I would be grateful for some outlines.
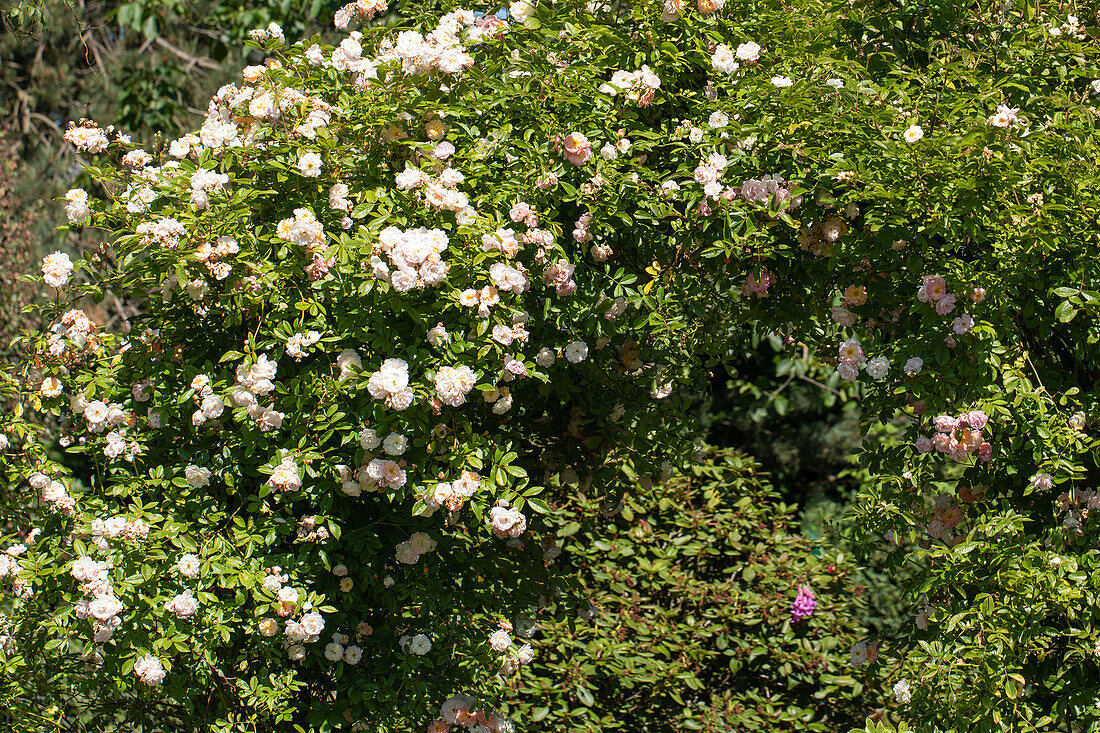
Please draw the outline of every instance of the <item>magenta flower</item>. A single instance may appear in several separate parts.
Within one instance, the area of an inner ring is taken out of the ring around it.
[[[815,596],[812,590],[809,586],[802,586],[799,591],[791,608],[791,622],[797,624],[807,619],[813,614],[817,604]]]

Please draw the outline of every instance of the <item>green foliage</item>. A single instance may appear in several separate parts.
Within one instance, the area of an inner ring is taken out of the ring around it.
[[[574,731],[787,730],[836,731],[863,724],[865,714],[882,704],[882,670],[852,669],[848,648],[864,635],[857,621],[863,606],[852,582],[852,560],[814,546],[795,532],[793,507],[782,503],[755,462],[731,451],[718,451],[677,478],[628,496],[610,517],[598,501],[583,494],[555,508],[563,561],[592,602],[591,619],[567,620],[541,630],[549,641],[513,687],[514,702],[531,731]],[[791,623],[791,605],[804,585],[813,589],[818,606],[807,622]]]

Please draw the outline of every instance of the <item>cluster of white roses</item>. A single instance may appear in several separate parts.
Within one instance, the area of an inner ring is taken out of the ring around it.
[[[393,431],[383,439],[379,437],[375,429],[367,427],[359,433],[360,444],[364,451],[363,463],[353,475],[347,466],[338,466],[342,490],[350,496],[359,496],[362,491],[377,491],[401,488],[407,481],[407,473],[400,462],[387,458],[376,458],[373,453],[380,446],[388,456],[399,457],[407,451],[408,441],[405,435]]]
[[[478,212],[470,205],[468,195],[456,188],[464,179],[464,174],[451,167],[442,168],[435,179],[419,168],[408,166],[396,176],[396,185],[399,190],[415,191],[418,200],[422,200],[435,210],[454,212],[459,224],[471,224],[476,218]],[[440,159],[450,156],[455,150],[450,143],[442,142],[434,149],[433,156]]]
[[[653,101],[656,91],[661,85],[661,80],[647,65],[643,65],[640,70],[630,72],[623,70],[618,70],[614,72],[609,82],[601,86],[599,90],[612,96],[616,96],[620,93],[627,99],[641,106],[649,106]]]
[[[190,177],[190,201],[196,208],[202,210],[209,207],[209,196],[211,192],[223,190],[229,179],[228,174],[220,174],[208,169],[199,168]]]
[[[280,221],[276,229],[276,236],[281,239],[292,242],[304,248],[306,253],[312,257],[311,262],[304,268],[311,279],[319,279],[333,263],[332,259],[324,257],[329,249],[325,239],[325,231],[323,226],[311,211],[305,208],[298,208],[294,210],[294,216]]]
[[[97,518],[90,523],[91,535],[91,543],[102,552],[107,552],[109,548],[108,539],[116,539],[121,537],[132,542],[136,542],[147,538],[150,528],[148,524],[139,519],[128,520],[121,516],[115,516],[104,520]]]
[[[305,658],[305,644],[316,643],[325,627],[324,619],[318,612],[304,613],[299,622],[289,618],[285,623],[284,631],[285,635],[284,642],[289,660],[299,661]],[[281,590],[292,590],[287,587]]]
[[[29,484],[40,493],[41,500],[54,510],[59,511],[66,515],[73,515],[76,504],[75,498],[68,494],[66,486],[59,481],[50,478],[43,473],[35,472],[29,478]]]
[[[286,618],[284,644],[289,660],[299,661],[305,658],[305,644],[317,643],[325,627],[324,617],[311,610],[312,604],[306,602],[301,604],[304,612],[299,620],[290,618],[298,609],[302,596],[300,590],[284,584],[289,579],[279,566],[270,568],[262,583],[263,589],[275,595],[274,603],[277,615]],[[275,618],[267,617],[259,620],[258,627],[260,634],[266,637],[274,637],[280,628]]]
[[[499,292],[506,292],[518,295],[527,291],[531,285],[521,263],[516,263],[515,267],[502,262],[494,262],[489,269],[489,275]]]
[[[405,485],[407,478],[407,473],[398,462],[388,459],[373,458],[369,461],[364,470],[366,476],[369,481],[381,488],[397,489]]]
[[[153,686],[160,685],[166,676],[166,672],[161,662],[155,657],[151,655],[144,655],[137,660],[134,665],[133,670],[136,676],[143,682],[148,685]]]
[[[65,207],[65,211],[67,218],[70,223],[78,223],[84,221],[92,213],[89,205],[87,192],[82,189],[76,189],[70,189],[65,196],[67,203]]]
[[[458,407],[464,404],[467,396],[476,383],[476,375],[470,367],[463,365],[458,367],[442,366],[436,371],[434,380],[437,395],[444,404],[454,407]]]
[[[518,647],[514,644],[512,636],[509,632],[513,630],[512,625],[502,620],[501,628],[491,634],[489,638],[489,645],[495,651],[505,655],[502,667],[502,674],[508,675],[513,673],[523,666],[530,664],[534,657],[534,650],[531,644],[526,643]],[[524,630],[516,628],[517,634],[522,634]]]
[[[384,262],[378,254],[372,254],[370,261],[375,277],[389,283],[397,292],[405,292],[417,288],[429,287],[441,283],[448,273],[448,264],[442,260],[442,253],[450,246],[446,233],[439,229],[422,227],[407,231],[391,226],[379,233],[379,245],[389,262]]]
[[[108,427],[115,428],[106,435],[107,443],[103,450],[107,458],[116,458],[125,454],[126,460],[132,460],[140,451],[140,445],[135,441],[127,441],[127,427],[132,428],[136,425],[136,416],[125,411],[123,405],[119,403],[108,404],[100,400],[88,401],[83,392],[78,392],[70,398],[70,407],[74,413],[84,416],[89,432],[96,434],[103,433]]]
[[[281,426],[284,414],[275,410],[273,400],[266,407],[259,402],[258,397],[267,395],[275,389],[273,381],[276,375],[278,366],[277,362],[268,358],[266,354],[262,354],[248,367],[243,363],[236,368],[236,385],[230,393],[229,398],[236,406],[246,408],[249,416],[263,432],[278,430]],[[215,396],[203,394],[202,408],[192,417],[196,425],[202,424],[197,417],[200,412],[207,418],[217,417],[220,413],[216,403],[222,401]]]
[[[296,333],[287,339],[286,350],[286,354],[297,360],[301,360],[306,354],[306,350],[320,341],[320,334],[316,331],[312,330],[305,333]]]
[[[881,381],[887,376],[890,364],[888,359],[884,356],[880,356],[867,360],[859,340],[853,337],[841,343],[839,349],[839,357],[838,372],[844,380],[854,382],[858,377],[859,369],[862,365],[869,376],[877,381]]]
[[[285,456],[273,469],[266,484],[272,487],[273,490],[281,492],[288,492],[297,490],[301,485],[301,480],[297,463],[290,456]]]
[[[367,388],[371,396],[375,399],[384,401],[388,407],[397,411],[403,411],[412,405],[414,398],[413,391],[409,384],[409,374],[408,363],[402,358],[387,358],[381,365],[378,371],[372,373],[368,381]]]
[[[437,544],[430,536],[423,532],[416,532],[411,535],[409,539],[400,543],[396,547],[395,557],[397,561],[404,564],[416,564],[420,557],[425,554],[432,551],[436,548]]]
[[[196,258],[206,266],[210,274],[217,280],[224,280],[232,272],[232,266],[224,260],[240,251],[236,240],[228,236],[220,236],[213,245],[207,242],[200,244],[196,251]]]
[[[548,287],[553,287],[557,295],[563,297],[573,295],[576,291],[578,286],[573,277],[575,266],[564,259],[560,259],[548,265],[543,274],[543,282]]]
[[[946,281],[942,276],[928,275],[923,277],[917,292],[918,301],[931,304],[937,315],[945,316],[954,311],[957,301],[956,295],[948,291]],[[973,317],[966,312],[952,320],[952,331],[954,335],[963,335],[971,330],[975,324]],[[970,298],[976,305],[984,300],[985,294],[984,288],[978,287],[971,290]],[[949,335],[945,340],[949,346],[955,346],[955,340],[953,335]]]
[[[146,221],[141,223],[135,228],[136,232],[143,235],[142,242],[146,244],[154,244],[172,250],[177,248],[181,239],[189,235],[186,227],[176,219],[171,217],[162,217],[154,221]]]
[[[165,603],[165,609],[169,612],[174,614],[181,619],[189,618],[197,612],[198,606],[198,601],[189,589],[175,596]]]
[[[739,45],[735,51],[725,44],[719,44],[713,53],[711,59],[712,68],[716,71],[723,74],[732,74],[739,69],[741,64],[753,64],[759,59],[761,48],[756,42],[747,42]]]
[[[426,733],[446,733],[455,725],[470,729],[472,731],[486,731],[490,733],[512,733],[514,729],[512,721],[499,712],[488,710],[472,710],[477,701],[468,695],[460,694],[447,699],[440,707],[440,719],[429,725]]]
[[[427,508],[422,512],[422,516],[430,516],[439,508],[444,506],[451,512],[457,512],[461,510],[465,502],[473,496],[481,486],[480,476],[476,473],[471,471],[463,471],[459,479],[449,483],[443,482],[436,484],[430,491],[426,491],[422,498]]]
[[[108,564],[104,561],[97,561],[90,557],[82,556],[73,562],[70,572],[73,577],[81,586],[81,591],[92,599],[82,598],[75,603],[75,611],[77,618],[83,619],[91,617],[93,621],[93,639],[95,643],[103,643],[110,639],[114,632],[121,624],[120,614],[124,609],[124,605],[115,597],[108,571]]]
[[[403,635],[399,638],[398,646],[406,653],[422,656],[426,654],[431,650],[432,646],[430,639],[425,634],[417,634],[413,636]]]
[[[348,645],[350,640],[346,634],[337,632],[333,634],[332,641],[326,645],[324,652],[326,659],[333,662],[342,661],[350,665],[357,665],[362,658],[362,648],[357,645]]]
[[[96,324],[81,310],[73,308],[65,312],[60,322],[51,326],[47,339],[47,350],[51,356],[59,357],[65,362],[76,358],[82,354],[95,351],[99,344],[95,336]]]
[[[334,18],[334,24],[337,28],[344,29],[352,20],[370,20],[378,13],[385,11],[388,7],[386,0],[358,0],[355,2],[347,4],[336,11]]]
[[[802,197],[791,193],[792,186],[779,174],[767,174],[758,179],[748,179],[743,182],[738,192],[746,201],[754,203],[766,203],[771,201],[777,211],[792,210],[799,207],[802,202]]]
[[[110,142],[107,133],[110,129],[105,131],[95,126],[79,125],[81,126],[72,125],[63,135],[64,139],[80,151],[92,154],[96,154],[104,151]]]
[[[404,75],[418,75],[436,71],[450,75],[456,75],[473,65],[473,57],[466,52],[460,41],[461,30],[470,28],[466,38],[476,42],[485,34],[486,23],[480,23],[470,10],[456,10],[441,17],[439,26],[425,36],[415,31],[404,31],[398,35],[396,43],[390,43],[387,38],[380,45],[376,63],[380,65],[397,60]]]
[[[492,251],[499,252],[508,258],[515,257],[518,253],[520,249],[520,241],[516,238],[514,229],[506,228],[499,228],[491,233],[487,233],[482,236],[482,244],[483,250],[487,252]],[[517,207],[513,206],[513,212]]]
[[[495,506],[490,510],[489,523],[494,535],[499,538],[518,538],[526,529],[527,524],[525,515],[517,509]]]

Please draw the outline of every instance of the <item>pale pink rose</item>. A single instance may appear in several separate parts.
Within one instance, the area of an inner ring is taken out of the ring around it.
[[[938,315],[946,315],[953,311],[956,303],[956,298],[954,294],[948,293],[935,302],[934,308]]]
[[[981,410],[969,412],[962,416],[971,427],[976,430],[982,430],[988,422],[988,416]]]
[[[575,165],[583,165],[592,157],[591,144],[587,138],[582,133],[574,132],[566,136],[562,142],[565,150],[565,158]]]
[[[517,223],[524,220],[533,213],[528,203],[522,202],[517,202],[510,208],[509,215],[511,221]]]
[[[923,281],[923,289],[926,296],[929,300],[937,301],[944,297],[947,293],[947,289],[945,279],[941,276],[924,276]]]
[[[959,335],[965,334],[974,327],[974,319],[968,314],[963,313],[963,315],[954,319],[952,327],[954,332]]]
[[[952,416],[946,415],[941,415],[935,418],[934,423],[935,429],[940,433],[950,433],[954,431],[958,425],[958,420]]]

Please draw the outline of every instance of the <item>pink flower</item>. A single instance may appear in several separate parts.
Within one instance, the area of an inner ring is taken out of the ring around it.
[[[1053,480],[1051,475],[1046,473],[1039,473],[1030,478],[1030,483],[1036,490],[1043,491],[1050,491],[1053,487]]]
[[[932,442],[928,437],[922,436],[914,441],[914,448],[921,453],[928,453],[933,449]]]
[[[988,422],[988,416],[981,410],[965,413],[962,417],[974,430],[980,430],[984,428]]]
[[[924,276],[923,281],[923,289],[925,294],[929,300],[938,301],[947,294],[946,281],[942,276]]]
[[[992,453],[991,450],[991,445],[987,442],[983,442],[979,448],[978,455],[983,462],[987,462],[991,460]]]
[[[968,314],[963,313],[963,315],[954,319],[953,324],[953,331],[957,334],[961,335],[969,331],[974,325],[974,319]]]
[[[577,132],[573,132],[566,136],[563,141],[566,159],[575,165],[583,165],[592,157],[591,144],[584,134]]]
[[[954,309],[956,301],[955,294],[947,293],[937,300],[934,307],[938,315],[946,315]]]
[[[940,415],[934,419],[934,425],[937,432],[948,434],[953,432],[958,427],[958,422],[955,418],[948,415]]]
[[[742,291],[744,295],[754,294],[758,297],[768,297],[768,288],[773,281],[774,276],[766,270],[761,270],[759,282],[751,272],[746,278]]]
[[[315,253],[310,264],[306,266],[305,270],[310,280],[318,280],[324,277],[328,273],[329,269],[334,263],[334,259],[330,258],[325,258],[321,253]]]
[[[517,223],[524,220],[533,212],[528,204],[524,202],[518,202],[513,204],[509,212],[509,216],[512,221]]]

